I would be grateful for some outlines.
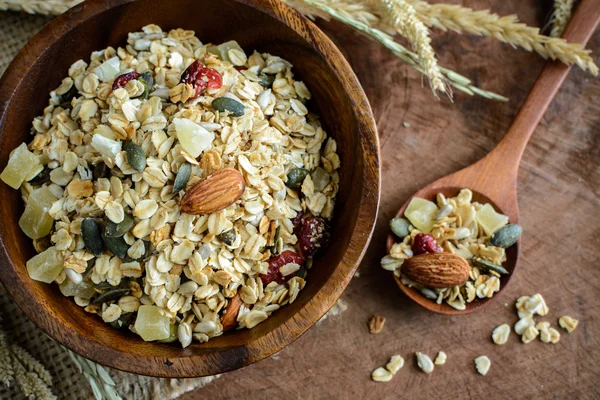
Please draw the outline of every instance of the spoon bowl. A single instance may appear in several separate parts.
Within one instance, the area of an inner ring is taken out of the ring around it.
[[[470,189],[473,193],[473,200],[483,204],[488,203],[493,206],[496,211],[508,216],[510,223],[519,224],[519,213],[517,197],[517,180],[519,164],[527,143],[549,105],[568,74],[570,66],[554,61],[547,63],[537,79],[531,91],[519,111],[513,123],[499,144],[481,160],[457,172],[439,179],[419,190],[405,202],[395,216],[402,216],[411,199],[416,197],[435,201],[436,193],[441,193],[448,197],[453,197],[462,189]],[[586,44],[600,22],[600,0],[582,0],[562,37],[568,42]],[[436,313],[451,315],[467,314],[480,309],[499,297],[498,291],[492,298],[478,299],[466,304],[465,310],[457,310],[446,304],[438,304],[433,300],[427,298],[418,291],[403,284],[399,278],[394,277],[400,288],[409,298],[425,308]],[[502,265],[510,274],[500,277],[500,292],[504,289],[515,273],[520,252],[520,240],[506,250],[507,261]],[[395,240],[394,236],[390,235],[387,241],[388,253]]]
[[[410,287],[402,283],[401,279],[394,275],[394,278],[401,291],[412,300],[421,306],[435,313],[447,315],[456,315],[467,314],[478,310],[489,304],[506,286],[513,277],[519,255],[519,250],[520,240],[506,250],[507,261],[502,266],[509,271],[509,275],[502,275],[500,278],[500,291],[495,293],[493,298],[488,298],[478,299],[470,303],[466,303],[466,310],[458,310],[445,303],[438,304],[435,300],[430,299],[424,296],[418,289]],[[395,216],[402,217],[408,205],[413,197],[421,198],[435,202],[437,193],[441,193],[447,198],[456,196],[463,187],[451,186],[434,186],[437,181],[417,192],[403,204]],[[488,203],[493,206],[495,210],[506,215],[504,211],[491,199],[486,195],[469,188],[473,193],[473,202],[478,202],[482,204]],[[394,234],[389,234],[387,241],[387,249],[388,253],[397,239]],[[509,217],[510,223],[518,223],[518,214],[513,218]]]

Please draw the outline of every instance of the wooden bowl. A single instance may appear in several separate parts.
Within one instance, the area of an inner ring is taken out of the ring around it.
[[[207,0],[109,0],[85,2],[52,21],[19,52],[0,82],[0,166],[5,167],[11,150],[24,141],[30,142],[31,121],[47,106],[50,90],[56,88],[67,74],[69,66],[78,59],[88,60],[91,52],[109,46],[124,46],[127,34],[153,22],[165,29],[182,28],[194,30],[203,42],[221,42],[235,38],[246,50],[256,49],[281,56],[293,63],[296,75],[307,84],[313,95],[309,107],[318,112],[327,132],[336,139],[341,160],[340,187],[332,229],[333,241],[324,254],[316,259],[307,279],[307,284],[294,303],[284,307],[254,329],[229,332],[204,344],[194,344],[183,350],[176,344],[146,343],[130,332],[113,329],[97,316],[86,313],[70,299],[62,296],[56,284],[50,285],[30,280],[25,267],[26,261],[35,254],[31,241],[19,229],[18,220],[24,208],[18,192],[0,182],[0,279],[15,302],[44,332],[78,354],[107,366],[138,374],[176,378],[212,375],[243,367],[273,354],[292,342],[319,320],[338,299],[351,279],[369,243],[376,218],[380,191],[380,159],[376,127],[367,99],[350,67],[337,48],[314,24],[278,1],[242,0],[211,1]]]
[[[506,249],[506,253],[507,261],[502,265],[510,274],[500,276],[500,289],[491,298],[475,299],[472,303],[466,303],[466,310],[458,310],[443,302],[439,304],[435,301],[424,296],[419,290],[409,287],[402,283],[401,279],[394,275],[394,279],[402,292],[413,301],[428,310],[439,314],[450,315],[462,315],[471,313],[480,310],[495,300],[508,284],[514,274],[519,255],[520,240],[513,245]],[[443,183],[438,186],[434,185],[430,188],[425,188],[424,192],[419,191],[416,196],[435,202],[437,193],[442,193],[447,199],[456,196],[462,188],[444,186]],[[485,195],[473,190],[473,202],[478,202],[482,204],[488,203],[492,205],[496,211],[503,213],[509,217],[510,223],[518,224],[519,220],[518,209],[514,208],[508,209],[503,209]],[[390,233],[387,240],[387,252],[389,252],[392,246],[398,239],[394,234]],[[411,199],[415,196],[411,196],[402,206],[397,213],[395,217],[402,217]]]

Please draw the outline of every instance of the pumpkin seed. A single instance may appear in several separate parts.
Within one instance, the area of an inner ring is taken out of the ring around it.
[[[170,334],[168,338],[160,340],[158,340],[158,342],[165,343],[171,343],[178,339],[178,328],[175,324],[171,324],[169,330],[170,328]]]
[[[311,172],[311,176],[314,186],[315,192],[322,191],[329,183],[331,177],[330,177],[329,173],[322,168],[318,167]]]
[[[78,91],[74,83],[69,90],[65,93],[59,96],[58,95],[58,100],[61,107],[66,108],[71,108],[71,102],[74,97],[78,94]]]
[[[109,220],[107,220],[104,231],[104,236],[112,238],[121,237],[125,234],[130,230],[134,223],[134,218],[130,213],[125,213],[123,221],[119,223],[115,223]]]
[[[30,184],[35,185],[40,185],[49,181],[50,179],[50,174],[51,170],[50,169],[46,167],[40,173],[30,180],[29,181]]]
[[[97,256],[103,253],[104,248],[104,244],[101,236],[100,229],[98,225],[94,219],[90,218],[85,218],[82,222],[81,227],[82,237],[86,248],[93,254]]]
[[[114,255],[125,261],[129,259],[127,253],[129,246],[125,241],[123,237],[112,237],[104,236],[103,238],[106,248]]]
[[[128,327],[133,321],[134,314],[132,313],[125,313],[120,316],[117,320],[110,323],[110,324],[113,328],[120,329],[124,327]]]
[[[130,141],[126,141],[123,146],[126,152],[127,160],[131,167],[137,171],[143,171],[146,166],[146,156],[143,149],[138,145]]]
[[[230,246],[232,246],[234,243],[236,239],[236,233],[234,228],[231,229],[227,231],[225,231],[218,235],[218,238],[226,244]]]
[[[130,288],[121,288],[117,287],[112,289],[110,289],[104,293],[100,294],[95,300],[94,298],[93,304],[100,304],[119,299],[130,292]]]
[[[405,218],[397,217],[390,220],[390,227],[392,231],[398,238],[402,239],[410,234],[409,228],[410,224]]]
[[[476,266],[492,271],[502,274],[509,274],[509,273],[506,269],[501,266],[479,257],[473,257],[472,261]]]
[[[504,248],[508,248],[517,242],[520,237],[522,233],[522,229],[519,225],[515,224],[510,224],[493,233],[488,245],[492,246]]]
[[[212,100],[212,107],[216,110],[221,112],[228,111],[232,116],[238,117],[244,115],[244,105],[236,100],[226,97],[222,97]]]
[[[281,225],[278,225],[275,232],[273,244],[271,252],[273,255],[277,255],[279,254],[278,247],[278,243],[280,239],[281,231]]]
[[[102,282],[95,284],[93,284],[94,288],[98,290],[103,292],[109,290],[113,290],[117,288],[122,289],[129,289],[130,284],[130,280],[128,279],[122,278],[118,286],[114,286],[107,282]],[[93,272],[93,265],[91,269]]]
[[[299,189],[301,186],[304,180],[308,174],[308,170],[301,168],[293,168],[287,175],[287,180],[286,185],[293,189]]]
[[[188,162],[184,162],[180,167],[176,176],[175,181],[173,187],[173,193],[177,193],[185,188],[186,185],[190,178],[191,174],[191,166]]]
[[[275,79],[275,75],[262,73],[259,76],[259,80],[258,82],[263,86],[269,88],[271,88],[273,83]]]
[[[142,73],[138,79],[144,86],[144,91],[141,96],[144,99],[148,99],[149,95],[149,94],[152,90],[154,82],[151,74],[150,71],[145,71],[147,72]]]
[[[93,174],[93,180],[97,180],[101,178],[108,178],[109,173],[109,169],[107,165],[103,162],[101,161],[100,163],[95,166],[94,165]]]

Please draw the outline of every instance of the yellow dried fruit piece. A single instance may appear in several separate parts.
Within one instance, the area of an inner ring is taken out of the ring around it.
[[[158,307],[150,305],[142,305],[138,310],[138,314],[134,326],[137,333],[141,336],[144,341],[162,340],[167,339],[170,335],[170,318],[161,314]]]
[[[438,209],[437,205],[430,201],[421,198],[413,197],[411,200],[404,213],[405,216],[415,228],[422,232],[427,233],[431,232],[432,229],[435,222],[435,214],[437,213]]]
[[[47,283],[50,283],[54,281],[63,269],[63,254],[53,246],[30,259],[26,264],[27,270],[30,277],[35,280]]]
[[[29,237],[33,239],[39,239],[49,234],[52,228],[54,220],[48,213],[48,211],[57,199],[50,191],[47,187],[42,187],[32,191],[27,201],[27,204],[24,212],[19,220],[19,225],[24,233]]]
[[[0,175],[0,179],[13,188],[18,189],[24,181],[27,176],[35,169],[39,168],[40,165],[38,157],[29,151],[26,144],[23,143],[15,149],[9,159],[7,166]]]
[[[508,217],[495,211],[493,206],[488,203],[481,207],[479,211],[477,212],[476,217],[477,222],[482,226],[487,236],[491,236],[498,230],[504,226],[508,223]]]

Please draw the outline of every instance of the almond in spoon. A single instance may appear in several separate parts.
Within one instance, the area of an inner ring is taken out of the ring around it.
[[[459,285],[466,282],[469,277],[470,268],[468,262],[463,258],[457,255],[449,253],[427,253],[408,258],[402,266],[402,273],[415,282],[430,288],[445,288]]]
[[[224,209],[239,199],[242,195],[245,189],[245,184],[243,176],[237,170],[230,168],[223,168],[215,171],[202,180],[196,183],[182,198],[180,204],[181,211],[185,213],[198,215],[209,214]]]

